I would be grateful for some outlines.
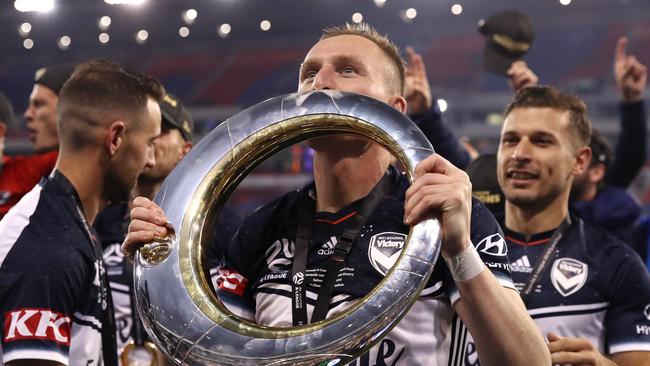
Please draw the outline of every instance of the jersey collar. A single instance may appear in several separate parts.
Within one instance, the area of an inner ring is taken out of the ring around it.
[[[527,242],[525,235],[521,233],[512,230],[504,226],[503,229],[507,242],[527,247],[537,245],[543,245],[548,243],[551,237],[556,229],[554,229],[547,231],[533,234]]]

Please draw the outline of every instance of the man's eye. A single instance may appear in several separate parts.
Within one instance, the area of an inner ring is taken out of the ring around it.
[[[306,71],[303,77],[304,80],[314,78],[316,74],[316,71]]]
[[[355,69],[351,66],[347,66],[343,68],[341,70],[343,74],[347,74],[354,73],[355,71]]]
[[[533,141],[538,145],[546,146],[551,144],[553,142],[550,139],[540,138]]]

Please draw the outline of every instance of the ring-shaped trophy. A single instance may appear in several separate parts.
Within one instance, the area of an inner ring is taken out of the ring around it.
[[[175,230],[175,234],[147,245],[137,252],[134,273],[136,306],[150,337],[162,351],[177,364],[204,365],[343,365],[366,352],[390,330],[410,308],[429,279],[440,250],[440,226],[437,220],[426,220],[410,228],[407,240],[396,263],[374,289],[345,311],[325,320],[302,326],[281,328],[260,325],[236,316],[222,304],[212,290],[204,270],[203,248],[210,243],[213,227],[229,195],[252,169],[274,153],[295,143],[319,136],[346,133],[360,135],[380,143],[402,164],[408,178],[412,183],[415,165],[434,152],[431,145],[416,125],[403,114],[381,101],[351,93],[332,91],[318,91],[290,94],[266,100],[239,113],[225,121],[204,137],[177,166],[163,184],[154,201],[162,207]]]

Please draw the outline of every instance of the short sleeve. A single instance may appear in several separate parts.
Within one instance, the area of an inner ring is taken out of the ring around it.
[[[626,246],[622,245],[615,249],[619,251],[624,250],[625,254],[618,253],[619,261],[610,261],[612,270],[607,272],[613,274],[609,280],[610,302],[605,321],[607,352],[611,354],[632,351],[650,351],[650,276],[639,256]]]
[[[74,315],[83,291],[93,279],[83,256],[78,253],[70,253],[77,250],[55,240],[44,241],[26,231],[20,236],[9,252],[0,269],[0,309],[3,319],[2,350],[4,362],[21,359],[38,359],[49,360],[67,364],[72,334],[71,329]]]

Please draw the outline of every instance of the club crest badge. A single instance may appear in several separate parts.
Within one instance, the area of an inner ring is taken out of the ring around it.
[[[571,258],[558,258],[553,264],[551,270],[551,281],[555,288],[562,296],[566,297],[576,292],[582,288],[586,282],[588,275],[588,266],[584,263]]]
[[[369,243],[368,256],[373,267],[380,273],[385,276],[387,273],[397,261],[406,241],[407,235],[405,234],[390,232],[385,232],[383,233],[379,233],[372,236]]]

